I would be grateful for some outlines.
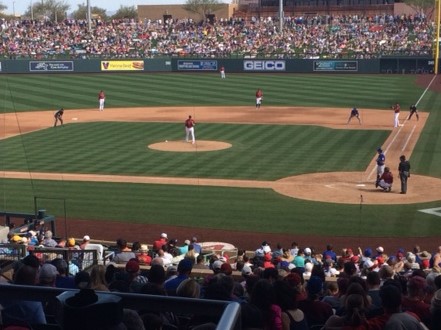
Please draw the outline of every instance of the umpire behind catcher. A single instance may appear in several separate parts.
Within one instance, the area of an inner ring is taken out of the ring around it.
[[[407,190],[407,181],[410,176],[410,170],[411,166],[408,160],[407,161],[405,155],[401,155],[400,158],[400,162],[398,167],[399,175],[401,183],[401,190],[400,194],[406,194]]]

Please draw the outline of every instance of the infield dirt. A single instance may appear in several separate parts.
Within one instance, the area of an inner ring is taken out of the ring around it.
[[[349,110],[334,108],[274,107],[264,107],[257,111],[254,107],[210,107],[209,109],[200,107],[162,107],[160,108],[138,108],[110,109],[100,112],[96,109],[69,109],[65,111],[64,118],[65,124],[73,124],[96,121],[153,122],[171,122],[182,123],[190,113],[197,121],[196,132],[197,139],[197,127],[206,123],[234,123],[300,125],[312,125],[323,126],[335,129],[390,130],[390,135],[382,146],[395,169],[400,155],[404,154],[409,158],[428,117],[428,113],[420,112],[420,120],[404,121],[409,112],[402,112],[400,120],[404,126],[393,128],[393,110],[361,109],[362,126],[355,120],[346,126]],[[364,172],[350,172],[314,173],[286,178],[276,181],[230,180],[221,180],[194,178],[133,177],[104,175],[86,175],[69,173],[49,174],[51,173],[0,172],[4,178],[30,178],[37,179],[150,183],[244,187],[271,188],[281,194],[301,199],[350,204],[399,204],[418,203],[438,200],[441,195],[441,179],[412,175],[409,181],[409,189],[406,195],[399,194],[399,181],[395,184],[392,192],[386,193],[374,188],[375,174],[375,150],[373,150],[373,157]],[[1,139],[51,127],[53,123],[53,111],[42,111],[1,114],[0,119],[4,128],[0,135]],[[86,233],[100,239],[114,240],[121,235],[130,240],[141,240],[134,236],[141,231],[140,225],[123,225],[132,230],[121,230],[121,224],[109,221],[105,234],[91,222],[71,220],[70,234],[79,237]],[[180,141],[160,141],[148,147],[167,152],[206,152],[233,147],[223,141],[207,141],[202,138],[194,145]],[[253,233],[229,233],[227,241],[244,248],[255,248],[259,241],[273,234],[257,234],[260,238],[250,238],[249,247],[245,238]],[[184,239],[194,235],[203,236],[205,241],[221,241],[220,235],[225,237],[225,231],[213,231],[201,233],[201,229],[179,227],[180,235],[188,234]],[[168,229],[164,226],[146,225],[143,236],[150,243],[159,233]],[[272,242],[289,242],[293,239],[278,234]],[[367,238],[366,242],[372,245],[376,238]],[[323,238],[317,238],[317,244],[323,244]],[[303,237],[310,242],[316,239]],[[335,245],[338,238],[331,238]],[[354,238],[361,244],[360,238]],[[100,220],[99,227],[103,225]]]

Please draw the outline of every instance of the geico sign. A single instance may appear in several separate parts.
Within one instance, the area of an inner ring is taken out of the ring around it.
[[[281,60],[247,60],[243,62],[244,64],[244,70],[249,71],[285,71],[286,67],[285,61]]]

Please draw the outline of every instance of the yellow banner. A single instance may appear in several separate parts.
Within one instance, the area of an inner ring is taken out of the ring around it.
[[[101,71],[135,71],[144,70],[144,61],[101,61]]]

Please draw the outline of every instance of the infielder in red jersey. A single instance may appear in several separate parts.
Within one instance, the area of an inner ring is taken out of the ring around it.
[[[186,140],[186,142],[189,142],[190,135],[191,137],[193,145],[195,142],[195,138],[194,127],[196,123],[195,122],[190,115],[187,120],[185,122]]]
[[[263,95],[263,91],[259,88],[258,90],[257,88],[256,95],[256,109],[260,109],[261,103],[262,103]]]
[[[103,111],[104,109],[105,98],[105,94],[102,89],[98,94],[99,106],[99,111]]]

